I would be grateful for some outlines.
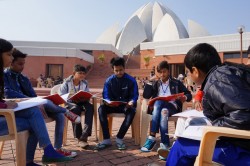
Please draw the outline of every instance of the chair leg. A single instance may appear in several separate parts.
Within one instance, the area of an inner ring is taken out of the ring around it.
[[[99,127],[99,138],[98,139],[100,142],[103,141],[103,133],[101,125]]]
[[[96,142],[98,140],[97,129],[97,112],[95,110],[94,114],[94,118],[93,116],[94,120],[94,124],[95,134]]]
[[[149,124],[151,119],[150,115],[147,114],[146,109],[148,108],[143,108],[144,105],[147,106],[147,103],[142,103],[143,107],[142,105],[141,114],[141,139],[140,144],[142,147],[145,142],[147,137],[147,136]]]
[[[17,166],[22,166],[26,165],[26,157],[27,141],[29,136],[29,132],[27,131],[21,131],[23,132],[19,132],[16,139],[16,160]]]
[[[110,137],[112,137],[112,129],[113,117],[108,117],[108,121],[109,131]]]
[[[135,115],[134,119],[131,126],[132,132],[132,137],[133,137],[135,141],[135,145],[139,145],[140,143],[140,121],[137,119],[140,119],[140,112],[138,109]]]
[[[1,156],[3,151],[4,143],[6,141],[0,141],[0,158],[1,160]]]
[[[65,118],[65,124],[63,134],[63,146],[66,146],[67,141],[67,137],[68,125],[68,120],[69,119]]]

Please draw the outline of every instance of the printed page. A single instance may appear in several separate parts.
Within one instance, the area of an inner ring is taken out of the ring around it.
[[[17,111],[32,107],[33,107],[44,104],[47,102],[47,99],[44,99],[40,97],[37,97],[33,98],[23,101],[16,103],[19,105],[14,109],[12,110]]]
[[[205,117],[202,111],[198,111],[194,109],[190,110],[188,110],[172,115],[173,116],[186,117],[186,118],[193,117]]]
[[[188,126],[184,131],[182,134],[178,133],[175,134],[175,136],[180,137],[191,139],[196,140],[201,140],[203,132],[203,128],[206,126]]]

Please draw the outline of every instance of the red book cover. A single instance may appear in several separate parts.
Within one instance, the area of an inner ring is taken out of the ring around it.
[[[71,101],[77,102],[85,100],[89,100],[93,95],[91,93],[84,91],[81,90],[79,91],[68,99],[69,100],[73,100]]]
[[[103,99],[104,102],[108,103],[108,104],[113,106],[116,107],[121,105],[124,104],[125,104],[126,106],[127,102],[121,101],[110,101]]]
[[[170,101],[176,100],[178,98],[184,96],[184,93],[177,93],[179,94],[174,94],[169,96],[163,97],[156,97],[152,99],[150,99],[148,104],[151,108],[153,106],[155,101],[157,100]]]
[[[58,94],[52,94],[54,95],[50,95],[46,97],[43,98],[46,99],[50,100],[56,105],[64,104],[66,101]]]

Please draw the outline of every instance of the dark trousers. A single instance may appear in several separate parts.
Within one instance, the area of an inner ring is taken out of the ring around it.
[[[84,102],[82,103],[78,103],[76,107],[70,111],[80,116],[83,111],[85,111],[85,122],[84,129],[82,128],[82,124],[80,123],[78,124],[72,123],[74,137],[79,139],[84,131],[86,133],[89,135],[87,136],[91,136],[92,130],[93,118],[94,112],[94,108],[92,104],[88,102]]]
[[[117,137],[117,138],[122,139],[123,139],[126,133],[132,122],[135,115],[136,109],[133,107],[129,108],[125,108],[125,106],[114,107],[110,107],[104,104],[100,106],[98,110],[100,122],[103,132],[103,138],[105,139],[109,139],[110,137],[109,129],[108,126],[108,122],[107,115],[111,113],[121,113],[125,114],[125,118],[118,132]]]

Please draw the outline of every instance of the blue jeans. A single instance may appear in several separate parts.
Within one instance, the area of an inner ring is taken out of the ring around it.
[[[26,160],[28,162],[33,161],[36,148],[38,141],[40,146],[41,147],[45,147],[50,144],[51,144],[47,130],[43,117],[38,107],[34,107],[30,108],[15,112],[16,126],[18,131],[30,130],[30,135],[27,143]],[[0,117],[0,124],[1,128],[0,131],[0,135],[5,135],[8,133],[8,129],[6,121],[4,117]]]
[[[102,126],[103,134],[103,138],[105,139],[109,139],[110,137],[110,135],[108,125],[107,115],[111,113],[121,113],[125,114],[125,118],[121,126],[117,135],[117,138],[122,139],[123,139],[126,133],[132,122],[136,112],[136,108],[133,107],[125,109],[125,106],[111,107],[108,106],[103,104],[98,109],[99,116],[100,122],[101,128]]]
[[[171,149],[167,159],[166,166],[193,166],[199,151],[200,141],[183,138],[178,138],[178,140],[176,141]],[[214,161],[223,165],[229,166],[242,165],[250,165],[250,151],[245,150],[230,143],[225,141],[226,140],[221,140],[217,141],[216,146],[214,151],[213,160]]]
[[[44,108],[47,113],[49,117],[53,118],[55,121],[55,126],[54,143],[54,147],[58,149],[62,147],[63,138],[63,134],[65,123],[65,118],[64,114],[67,110],[64,108],[56,105],[52,102],[49,99],[48,101],[45,105],[44,103]]]
[[[165,146],[169,146],[170,145],[169,136],[165,134],[168,134],[168,118],[172,115],[176,113],[178,113],[178,111],[174,106],[172,103],[170,103],[163,101],[159,100],[154,103],[153,113],[152,111],[152,117],[151,132],[156,133],[160,130],[161,137],[161,141]]]

